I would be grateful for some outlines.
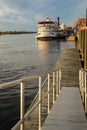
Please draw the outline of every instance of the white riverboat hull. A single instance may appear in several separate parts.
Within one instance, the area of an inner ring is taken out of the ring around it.
[[[35,38],[40,39],[53,39],[57,38],[57,34],[54,32],[39,32],[41,33],[37,33],[37,36],[36,34]]]
[[[57,33],[58,27],[56,23],[53,21],[49,19],[51,18],[47,18],[43,21],[38,22],[37,29],[37,33],[35,37],[35,38],[40,39],[52,39],[57,38]]]

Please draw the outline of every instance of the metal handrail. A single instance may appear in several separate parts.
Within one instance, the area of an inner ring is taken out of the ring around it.
[[[44,84],[40,83],[43,81],[41,81],[43,76],[47,76],[47,77],[44,83],[47,81],[48,81],[48,89],[47,93],[48,97],[48,114],[50,110],[49,109],[49,102],[50,98],[49,100],[50,85],[50,75],[54,76],[53,77],[53,82],[52,80],[53,84],[53,87],[50,89],[53,89],[53,104],[55,101],[55,94],[54,89],[58,90],[57,91],[56,96],[57,97],[60,91],[61,74],[61,71],[59,70],[56,71],[54,71],[43,73],[41,73],[36,75],[23,78],[21,78],[21,79],[6,83],[0,85],[0,90],[3,89],[9,88],[14,86],[16,85],[20,85],[20,119],[17,123],[11,130],[16,130],[19,126],[20,128],[20,130],[24,130],[24,122],[29,116],[32,111],[39,105],[39,130],[41,130],[41,99],[42,101],[41,95],[42,97],[41,92],[42,86],[44,86]],[[37,98],[37,96],[39,93],[39,101],[38,101],[34,104],[33,102],[33,104],[28,111],[24,114],[24,88],[25,88],[24,84],[28,81],[31,81],[36,79],[39,79],[39,90],[37,95],[36,96],[35,98]],[[43,97],[47,96],[46,95],[46,92],[45,95]]]
[[[50,72],[44,72],[46,73],[41,73],[36,75],[30,76],[23,78],[22,78],[18,80],[13,81],[1,84],[0,85],[0,90],[3,89],[9,88],[16,85],[20,84],[21,82],[25,82],[30,81],[36,79],[40,76],[44,76],[48,74]]]

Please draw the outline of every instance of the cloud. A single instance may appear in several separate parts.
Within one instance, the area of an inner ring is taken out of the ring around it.
[[[16,29],[20,24],[20,28],[24,27],[23,26],[27,28],[27,27],[34,28],[39,20],[43,19],[47,17],[51,17],[49,18],[56,20],[56,19],[59,15],[61,21],[59,22],[64,22],[65,24],[69,24],[69,25],[73,22],[79,17],[81,17],[85,16],[85,9],[87,6],[87,0],[81,1],[83,0],[68,0],[64,2],[64,0],[35,0],[37,1],[31,0],[0,0],[0,24],[6,23],[6,25],[10,25],[9,26],[13,24],[14,25]]]
[[[1,11],[0,9],[0,17],[4,16],[5,14],[2,9]]]
[[[76,12],[79,17],[85,17],[86,15],[87,2],[87,0],[84,0],[84,2],[82,1],[78,4],[76,10],[77,8]]]
[[[32,12],[30,11],[34,12],[32,11],[37,11],[45,7],[47,7],[45,6],[49,3],[48,2],[44,2],[44,0],[37,0],[36,2],[32,0],[0,0],[0,5],[2,6],[13,13],[24,13],[22,14],[27,13],[29,13],[29,11]]]

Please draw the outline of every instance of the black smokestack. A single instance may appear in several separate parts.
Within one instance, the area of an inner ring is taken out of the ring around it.
[[[58,22],[58,26],[59,26],[59,22],[60,18],[58,16],[57,18]]]
[[[87,8],[86,10],[86,28],[87,26]]]

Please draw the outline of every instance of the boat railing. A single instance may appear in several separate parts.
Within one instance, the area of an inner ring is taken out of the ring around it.
[[[48,106],[48,115],[50,111],[50,91],[52,90],[53,99],[53,103],[54,103],[56,98],[54,97],[58,97],[60,90],[61,75],[61,71],[59,70],[55,71],[53,71],[45,73],[41,73],[33,76],[25,77],[27,78],[22,78],[18,80],[13,81],[6,83],[0,85],[0,90],[3,89],[11,88],[12,87],[16,85],[19,85],[20,87],[20,119],[16,124],[11,130],[18,130],[16,129],[20,128],[20,130],[24,130],[24,123],[28,118],[31,112],[38,106],[39,106],[39,116],[38,129],[41,130],[42,123],[41,120],[41,108],[42,104],[41,104],[43,99],[42,98],[42,88],[43,88],[45,83],[47,82],[47,91],[43,96],[44,98],[47,94],[48,100],[47,98],[48,104],[47,102]],[[33,101],[32,105],[31,105],[29,110],[25,113],[24,111],[25,107],[24,109],[25,103],[24,101],[25,97],[25,87],[26,87],[25,83],[28,81],[31,81],[37,79],[38,79],[38,93],[35,98],[36,98],[38,94],[39,98],[37,102],[35,104]],[[46,78],[44,82],[42,82],[42,79],[45,75],[46,77]],[[50,87],[51,86],[53,87]]]

